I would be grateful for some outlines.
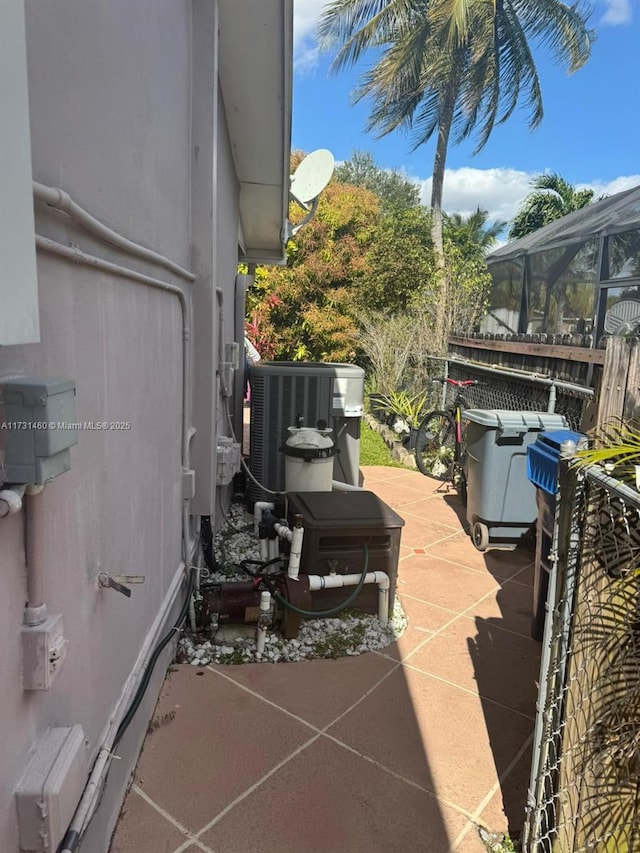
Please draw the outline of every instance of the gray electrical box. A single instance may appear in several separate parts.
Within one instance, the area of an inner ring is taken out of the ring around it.
[[[4,446],[4,456],[2,478],[7,483],[43,484],[70,469],[71,464],[69,448],[77,443],[77,425],[75,421],[75,382],[68,379],[21,378],[5,381],[2,387],[3,419],[0,423],[0,446]]]
[[[58,849],[85,787],[89,770],[87,747],[82,726],[77,725],[48,729],[37,742],[28,764],[15,792],[20,835],[20,850],[41,853],[50,853]]]

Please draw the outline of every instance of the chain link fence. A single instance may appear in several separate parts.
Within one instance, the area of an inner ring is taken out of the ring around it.
[[[468,408],[495,409],[518,411],[555,412],[565,417],[570,428],[576,431],[580,429],[585,407],[594,395],[592,389],[557,380],[553,380],[532,374],[521,373],[500,368],[493,368],[457,359],[451,359],[446,362],[448,377],[459,380],[476,379],[482,384],[470,387],[464,394]],[[455,397],[456,389],[448,385],[446,389],[445,407],[450,407]]]
[[[583,471],[562,463],[553,542],[547,617],[545,628],[532,769],[522,853],[635,853],[640,850],[640,494],[594,467]]]

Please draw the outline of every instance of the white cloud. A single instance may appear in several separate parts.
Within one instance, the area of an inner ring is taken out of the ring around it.
[[[443,197],[443,209],[450,213],[457,212],[467,216],[479,206],[489,212],[491,221],[498,220],[511,220],[522,200],[531,189],[531,181],[535,175],[526,172],[507,168],[480,169],[467,167],[456,169],[447,169],[445,173]],[[430,202],[432,178],[418,182],[421,188],[421,199],[427,206]]]
[[[317,23],[322,9],[326,4],[326,0],[294,0],[294,67],[297,73],[302,73],[311,69],[316,65],[318,58],[318,49],[315,35]]]
[[[577,184],[577,189],[590,188],[594,190],[596,199],[604,195],[611,195],[636,186],[640,185],[640,174],[626,176],[621,176],[608,182],[604,182],[599,180],[595,180],[586,184]]]
[[[625,24],[630,22],[632,18],[631,0],[605,0],[606,8],[601,20],[602,23],[615,26]]]
[[[471,214],[477,207],[488,211],[490,221],[511,221],[522,202],[532,189],[531,182],[539,172],[533,173],[502,167],[482,170],[475,168],[463,167],[458,169],[448,169],[445,173],[443,197],[443,209],[449,213]],[[597,198],[603,195],[610,195],[632,187],[640,185],[640,175],[619,176],[608,182],[597,180],[576,184],[576,188],[592,188]],[[415,179],[420,188],[422,202],[428,206],[430,200],[432,179]]]

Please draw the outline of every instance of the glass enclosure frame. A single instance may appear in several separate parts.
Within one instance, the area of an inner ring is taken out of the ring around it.
[[[640,334],[640,224],[632,227],[626,226],[606,235],[591,235],[577,242],[537,247],[516,256],[497,258],[489,267],[495,284],[489,296],[489,310],[480,325],[480,332],[526,336],[527,340],[541,336],[560,336],[571,339],[576,335],[585,335],[585,346],[595,347],[604,335],[614,334],[619,335]],[[518,266],[522,269],[520,298],[515,292]],[[519,300],[519,311],[515,308]]]

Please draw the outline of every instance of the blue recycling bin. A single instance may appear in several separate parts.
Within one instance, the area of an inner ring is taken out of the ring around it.
[[[558,488],[559,460],[568,453],[572,454],[577,447],[586,446],[586,438],[584,434],[565,429],[539,432],[535,442],[527,448],[527,476],[536,487],[536,501],[538,512],[536,524],[536,542],[531,633],[533,639],[540,642],[543,638],[550,569],[550,559],[555,521],[556,499]]]

